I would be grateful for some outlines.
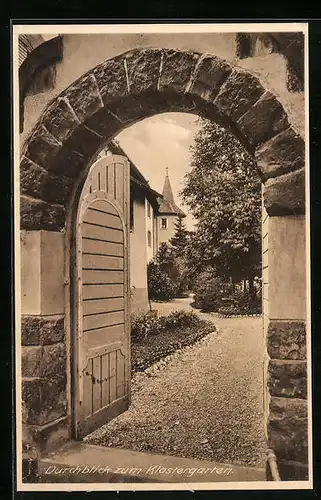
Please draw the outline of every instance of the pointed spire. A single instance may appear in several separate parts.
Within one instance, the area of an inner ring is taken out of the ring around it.
[[[168,172],[168,167],[166,167],[166,172],[164,184],[162,193],[164,200],[169,202],[174,203],[174,198],[170,182]]]
[[[163,198],[160,202],[159,213],[168,214],[175,214],[181,217],[185,217],[184,213],[175,203],[174,197],[171,185],[169,178],[169,170],[166,166],[166,171],[164,184],[162,194]]]

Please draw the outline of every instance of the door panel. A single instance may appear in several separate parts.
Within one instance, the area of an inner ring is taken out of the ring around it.
[[[76,228],[75,311],[75,328],[74,337],[76,350],[74,376],[75,395],[74,406],[75,432],[77,439],[84,436],[128,408],[130,397],[130,347],[129,302],[129,165],[126,158],[111,156],[98,161],[91,169],[82,191],[79,204]]]

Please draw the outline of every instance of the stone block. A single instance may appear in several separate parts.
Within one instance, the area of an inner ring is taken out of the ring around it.
[[[22,401],[24,402],[25,414],[25,420],[28,424],[32,424],[37,422],[38,417],[41,410],[41,382],[39,378],[26,378],[22,380]]]
[[[278,460],[288,460],[297,461],[307,465],[308,461],[308,429],[307,406],[307,401],[301,399],[272,397],[270,401],[268,425],[268,447],[274,451]]]
[[[69,102],[79,120],[80,123],[82,123],[96,112],[104,106],[94,74],[88,73],[83,76],[63,92],[62,97],[66,98]]]
[[[54,160],[49,167],[52,172],[63,175],[72,179],[77,178],[84,168],[88,163],[88,158],[84,157],[82,154],[75,151],[68,147],[68,139],[66,142],[66,146],[62,146],[58,152]]]
[[[237,125],[248,141],[254,147],[260,144],[283,131],[290,126],[289,124],[287,116],[282,106],[273,94],[267,91],[261,97],[238,121]],[[262,168],[259,161],[260,157],[258,152],[258,165]]]
[[[58,342],[60,343],[49,345],[43,346],[42,356],[41,360],[40,371],[40,376],[43,378],[56,380],[58,376],[59,377],[65,377],[66,373],[66,347],[64,342]]]
[[[214,103],[222,114],[226,115],[233,120],[237,120],[249,110],[258,100],[264,92],[264,90],[257,78],[248,73],[237,70],[233,70],[221,87],[214,101]]]
[[[264,197],[264,205],[267,211],[270,216],[275,216],[296,214],[299,215],[305,213],[305,174],[304,169],[300,169],[300,170],[280,176],[274,179],[268,179],[265,184]]]
[[[269,390],[271,396],[296,398],[305,399],[307,398],[307,369],[305,361],[291,360],[270,360],[268,369],[269,373],[269,378],[268,382]]]
[[[80,125],[75,131],[72,136],[67,143],[68,148],[78,153],[84,157],[90,158],[92,155],[98,151],[100,147],[106,141],[99,134],[92,131],[84,125]]]
[[[187,85],[190,80],[193,70],[201,54],[185,51],[178,51],[170,49],[163,50],[163,59],[161,73],[159,81],[159,91],[166,91],[184,93]]]
[[[127,82],[123,57],[117,57],[113,59],[106,61],[95,68],[94,67],[93,73],[100,91],[101,96],[105,105],[107,105],[129,94],[128,93]]]
[[[64,228],[65,222],[65,209],[62,205],[56,204],[50,204],[44,201],[26,196],[21,194],[20,201],[20,213],[21,217],[20,222],[20,228],[27,230],[37,230],[42,229],[52,231],[58,231]]]
[[[30,159],[35,163],[39,165],[48,170],[50,170],[50,165],[54,160],[57,154],[61,147],[61,143],[50,134],[47,130],[42,124],[38,124],[38,125],[26,143],[23,149],[22,153]]]
[[[124,55],[125,57],[127,68],[129,85],[130,89],[130,93],[136,95],[148,91],[156,91],[160,69],[162,51],[159,49],[137,49]]]
[[[42,167],[38,166],[26,157],[23,157],[20,164],[20,193],[28,195],[50,203],[65,204],[69,196],[72,186],[72,179],[64,176],[59,176],[51,174]]]
[[[304,141],[292,128],[288,128],[276,135],[256,149],[255,154],[255,159],[264,179],[273,178],[303,168],[305,164],[305,146]],[[280,128],[285,123],[282,117],[280,109],[276,108],[276,112],[279,118],[276,125]],[[264,118],[264,113],[258,114],[256,128],[258,132],[260,128],[260,120]],[[268,117],[265,117],[266,124],[269,124]],[[273,109],[269,118],[272,120],[273,114]],[[243,121],[247,117],[242,117]],[[273,100],[277,103],[276,99]],[[254,131],[254,134],[258,133]]]
[[[227,62],[211,55],[207,55],[201,58],[198,64],[193,77],[193,82],[189,91],[192,94],[196,94],[202,98],[209,101],[213,101],[222,84],[231,72],[232,68]]]
[[[285,322],[271,321],[268,326],[267,339],[267,349],[269,356],[273,359],[304,360],[306,360],[306,327],[304,322]]]
[[[22,345],[26,346],[39,345],[47,345],[60,343],[65,339],[64,322],[64,317],[60,316],[55,317],[51,316],[47,317],[41,316],[22,316],[21,323],[21,337]]]
[[[118,131],[119,132],[123,127],[121,121],[116,118],[112,114],[108,112],[107,108],[103,108],[98,111],[85,122],[83,123],[92,130],[96,132],[104,138],[104,140],[112,139]]]
[[[72,133],[79,123],[76,117],[72,112],[66,101],[63,98],[59,97],[54,100],[46,110],[42,118],[42,121],[46,128],[55,138],[61,142],[65,142]]]
[[[45,379],[41,380],[41,406],[37,421],[37,424],[40,425],[48,423],[66,415],[67,411],[66,384],[66,374],[49,379]]]
[[[36,346],[23,346],[21,354],[22,354],[21,359],[21,371],[22,377],[40,377],[40,364],[42,352],[42,347]]]

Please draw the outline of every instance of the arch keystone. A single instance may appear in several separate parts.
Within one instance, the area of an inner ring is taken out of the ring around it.
[[[157,90],[158,81],[160,68],[162,51],[159,49],[149,49],[141,50],[137,49],[125,55],[125,59],[127,66],[129,85],[131,94],[138,94],[142,92]]]
[[[195,69],[190,86],[188,90],[191,94],[196,94],[202,98],[209,101],[213,101],[217,94],[222,84],[230,74],[233,68],[225,61],[211,55],[205,54],[207,55],[201,56],[195,67]]]
[[[194,67],[200,57],[199,53],[184,51],[177,51],[172,49],[168,49],[163,51],[162,69],[159,81],[159,91],[173,91],[181,93],[184,93],[187,85],[190,80]]]

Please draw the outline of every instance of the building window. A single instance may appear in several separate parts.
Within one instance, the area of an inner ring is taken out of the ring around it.
[[[161,218],[161,229],[167,229],[168,227],[168,225],[167,218]]]
[[[152,239],[151,236],[151,232],[149,229],[147,233],[148,246],[151,247],[151,242],[152,244],[151,239]]]
[[[130,196],[130,231],[133,232],[134,230],[134,203],[133,196]]]
[[[148,218],[151,218],[151,206],[149,202],[147,200],[147,212]]]

